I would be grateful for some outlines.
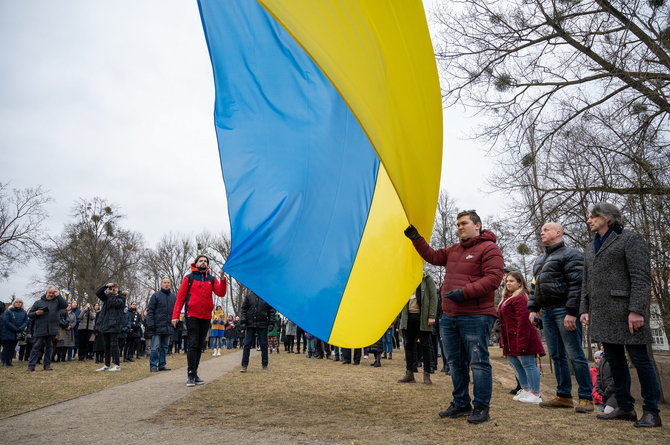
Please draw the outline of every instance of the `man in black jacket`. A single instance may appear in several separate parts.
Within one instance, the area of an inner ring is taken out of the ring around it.
[[[584,257],[582,252],[566,246],[563,237],[563,228],[559,223],[550,222],[543,225],[540,234],[541,240],[545,247],[545,253],[538,257],[533,266],[533,276],[528,304],[530,322],[537,324],[538,313],[541,309],[546,342],[553,362],[557,384],[556,396],[551,400],[538,404],[544,408],[573,408],[571,373],[568,360],[572,361],[578,386],[579,402],[574,411],[581,413],[594,412],[594,406],[592,400],[592,383],[588,363],[582,348],[582,338],[581,323],[576,319],[579,315]]]
[[[133,301],[130,305],[126,314],[126,324],[128,329],[127,338],[124,348],[124,362],[134,362],[133,358],[138,347],[141,334],[141,323],[142,321],[141,316],[137,310],[137,302]]]
[[[44,355],[43,368],[48,371],[52,370],[51,366],[51,360],[53,356],[53,347],[54,339],[59,330],[59,312],[67,307],[67,303],[55,287],[51,286],[47,290],[45,294],[29,310],[28,317],[34,321],[34,331],[33,336],[35,340],[29,359],[28,370],[33,372],[44,348]]]
[[[246,372],[249,361],[250,349],[254,341],[254,337],[258,335],[258,340],[261,350],[262,370],[268,371],[268,344],[267,331],[273,327],[275,310],[257,295],[250,291],[246,296],[242,305],[240,317],[241,327],[245,330],[245,334],[242,359],[240,372]]]
[[[125,295],[120,293],[118,284],[110,282],[102,286],[96,290],[96,296],[104,303],[102,309],[96,319],[96,329],[103,335],[104,349],[104,366],[95,371],[120,371],[120,360],[119,343],[118,338],[122,328],[124,316],[125,299]],[[113,359],[114,366],[110,366]]]
[[[147,309],[146,323],[147,329],[151,334],[150,372],[165,371],[171,370],[166,367],[166,360],[170,338],[174,335],[174,330],[171,321],[172,314],[176,300],[176,295],[171,290],[171,281],[167,278],[163,278],[161,282],[161,289],[153,294],[150,299]]]

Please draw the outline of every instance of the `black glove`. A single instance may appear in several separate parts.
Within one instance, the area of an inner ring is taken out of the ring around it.
[[[446,294],[445,294],[444,298],[447,298],[457,303],[463,302],[464,298],[464,297],[462,289],[456,289],[451,291],[450,291]]]
[[[417,239],[421,237],[418,232],[416,228],[412,225],[409,225],[404,231],[405,236],[412,240],[412,241]]]

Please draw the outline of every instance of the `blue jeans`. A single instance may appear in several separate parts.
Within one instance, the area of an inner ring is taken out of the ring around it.
[[[227,338],[226,340],[225,338],[226,345],[226,349],[233,349],[234,339],[235,338]]]
[[[267,328],[262,329],[260,328],[254,328],[248,327],[246,330],[244,340],[242,360],[241,365],[244,367],[248,366],[250,351],[256,335],[258,336],[258,340],[261,351],[261,358],[262,366],[264,367],[268,366],[268,345]]]
[[[519,383],[522,388],[530,388],[532,393],[540,393],[540,373],[536,365],[534,355],[526,355],[524,356],[508,356],[508,360],[515,370]]]
[[[166,358],[171,334],[154,334],[151,339],[150,362],[150,368],[155,368],[162,369],[166,367]]]
[[[471,399],[469,393],[469,371],[472,370],[474,387],[473,389],[474,405],[485,407],[489,406],[492,393],[492,369],[489,360],[488,344],[490,333],[495,317],[487,315],[478,315],[450,316],[444,313],[440,321],[440,333],[446,347],[446,353],[451,372],[453,387],[453,404],[460,407],[470,406]]]
[[[625,411],[633,411],[635,400],[630,393],[631,380],[628,363],[626,358],[625,349],[629,352],[630,357],[637,371],[643,399],[643,411],[655,415],[659,415],[658,403],[660,399],[660,389],[658,379],[651,359],[647,351],[647,345],[625,345],[604,343],[604,354],[610,365],[615,387],[615,395],[619,408]]]
[[[568,358],[572,362],[578,387],[578,398],[592,400],[592,381],[586,357],[582,348],[582,337],[581,324],[578,319],[576,331],[567,331],[563,324],[567,312],[564,307],[549,309],[542,309],[542,316],[545,333],[545,338],[554,367],[557,384],[556,396],[571,398],[572,382]]]
[[[382,338],[383,352],[384,353],[392,353],[393,351],[393,329],[389,328],[384,334]]]

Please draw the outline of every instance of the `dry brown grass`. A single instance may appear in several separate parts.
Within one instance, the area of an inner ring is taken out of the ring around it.
[[[91,360],[82,362],[77,360],[52,364],[53,371],[43,371],[39,364],[34,372],[27,372],[27,362],[13,361],[14,367],[0,367],[0,380],[2,388],[0,392],[0,418],[21,413],[111,387],[148,377],[155,374],[150,373],[148,359],[143,358],[131,363],[121,363],[122,370],[118,372],[95,372],[101,365]],[[168,356],[167,362],[169,368],[174,369],[186,366],[186,356],[182,354]],[[211,353],[204,353],[201,360],[207,360],[211,357]]]
[[[670,443],[668,427],[642,431],[632,427],[631,423],[597,421],[594,414],[577,414],[570,410],[549,410],[512,401],[508,386],[503,387],[496,376],[508,370],[499,357],[494,371],[494,393],[491,406],[492,421],[481,425],[468,425],[465,419],[439,419],[436,413],[448,405],[451,391],[451,378],[442,374],[433,374],[433,385],[395,383],[404,374],[404,364],[401,353],[396,353],[394,361],[382,360],[383,368],[370,367],[371,360],[363,360],[361,366],[343,365],[338,362],[305,358],[294,354],[270,355],[270,372],[260,372],[260,357],[252,359],[248,373],[232,372],[174,404],[154,418],[154,423],[201,424],[227,431],[267,432],[270,440],[272,432],[291,435],[296,443],[317,443],[381,444],[508,443],[540,444],[549,442],[602,444],[625,443]],[[554,387],[553,375],[543,377],[544,383]]]

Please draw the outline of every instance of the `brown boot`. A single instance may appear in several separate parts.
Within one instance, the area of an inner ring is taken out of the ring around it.
[[[570,397],[564,397],[556,396],[548,401],[539,403],[539,406],[543,408],[574,408],[573,399]]]
[[[428,385],[432,385],[432,382],[430,377],[430,373],[428,372],[424,372],[423,375],[423,380],[424,384]]]
[[[398,380],[398,383],[414,383],[415,381],[414,374],[412,371],[408,370],[406,370],[406,373],[404,377]]]

